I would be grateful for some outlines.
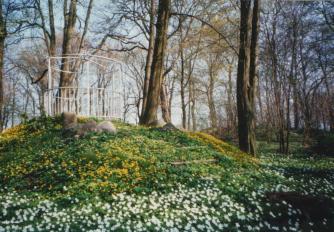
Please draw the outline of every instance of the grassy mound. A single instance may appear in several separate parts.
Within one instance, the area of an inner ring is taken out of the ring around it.
[[[257,158],[251,157],[232,146],[205,133],[194,133],[178,131],[163,131],[153,128],[147,128],[114,122],[119,132],[114,135],[105,133],[101,134],[91,133],[79,139],[64,136],[61,127],[60,118],[44,118],[35,119],[0,133],[0,231],[313,231],[334,231],[334,159],[327,157],[310,157],[303,154],[286,157],[266,151]],[[83,117],[80,121],[88,120]]]
[[[115,121],[118,131],[117,135],[91,133],[81,139],[67,138],[63,137],[59,118],[43,118],[33,120],[5,131],[0,135],[0,165],[1,169],[0,182],[3,186],[9,186],[19,190],[34,190],[51,192],[62,191],[64,186],[69,186],[69,190],[75,192],[98,192],[107,194],[124,191],[135,191],[159,189],[160,185],[176,182],[188,182],[189,178],[211,176],[213,168],[226,170],[253,165],[256,160],[247,155],[242,153],[237,149],[210,136],[201,133],[191,134],[179,131],[165,132],[152,128],[147,128],[128,125]],[[172,163],[197,160],[212,160],[213,158],[218,161],[206,168],[193,166],[191,168],[185,167],[175,168]],[[178,173],[182,169],[182,176]]]

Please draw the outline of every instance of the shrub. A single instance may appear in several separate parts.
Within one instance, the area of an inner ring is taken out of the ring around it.
[[[315,145],[312,147],[312,151],[317,153],[317,154],[329,156],[334,156],[334,133],[323,133],[317,136]]]

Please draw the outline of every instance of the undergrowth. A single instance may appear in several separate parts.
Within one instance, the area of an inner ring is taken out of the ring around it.
[[[103,134],[90,133],[79,139],[63,136],[60,118],[43,117],[32,120],[7,130],[0,134],[0,231],[48,231],[52,230],[65,231],[100,231],[108,230],[127,231],[263,231],[333,231],[334,207],[332,203],[334,199],[334,159],[321,157],[301,155],[284,156],[270,152],[260,152],[259,157],[251,157],[231,145],[204,133],[197,132],[169,131],[130,125],[119,121],[114,122],[118,130],[117,134]],[[312,198],[312,204],[298,204]],[[80,123],[91,119],[79,118]],[[313,207],[313,202],[319,202],[317,207]]]

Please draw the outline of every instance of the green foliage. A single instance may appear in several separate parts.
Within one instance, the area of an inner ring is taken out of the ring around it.
[[[188,182],[189,177],[213,175],[212,166],[202,165],[188,165],[184,167],[174,167],[171,163],[184,161],[217,159],[217,169],[224,171],[233,167],[236,168],[242,164],[233,161],[222,153],[223,151],[202,141],[193,138],[186,133],[179,131],[169,131],[165,132],[151,128],[137,127],[119,122],[115,122],[118,129],[117,135],[91,133],[80,139],[63,136],[61,125],[61,118],[41,117],[37,118],[4,132],[0,138],[1,150],[0,163],[1,170],[0,177],[0,182],[2,186],[10,187],[20,191],[36,189],[46,193],[60,192],[64,185],[70,185],[72,191],[98,192],[106,196],[112,193],[123,191],[158,189],[162,188],[160,184],[174,183],[175,181]],[[87,120],[82,117],[81,121]],[[226,151],[230,153],[235,151]]]
[[[6,214],[0,211],[0,221],[10,220],[17,217],[15,213],[18,209],[34,212],[32,221],[24,221],[25,225],[41,225],[46,231],[52,229],[42,216],[41,211],[54,218],[55,229],[64,230],[65,223],[73,231],[96,229],[95,218],[118,218],[110,222],[108,230],[120,222],[134,228],[140,223],[147,225],[144,230],[160,230],[149,223],[153,216],[162,221],[174,217],[181,218],[180,226],[183,231],[189,220],[193,220],[194,226],[204,222],[190,208],[183,208],[190,202],[202,216],[215,221],[213,228],[220,230],[217,223],[228,231],[255,231],[256,225],[263,231],[276,231],[276,226],[282,231],[284,225],[280,223],[288,218],[308,231],[311,227],[308,223],[315,223],[312,229],[325,232],[331,225],[327,221],[333,212],[330,208],[320,221],[313,221],[312,215],[305,221],[305,216],[297,213],[290,214],[292,209],[280,201],[273,203],[266,197],[267,193],[289,191],[334,199],[334,162],[332,158],[311,157],[303,155],[287,157],[273,153],[275,147],[270,144],[260,143],[262,152],[258,158],[251,157],[243,153],[235,147],[204,133],[188,133],[180,131],[169,131],[165,132],[155,129],[129,125],[118,121],[114,123],[118,130],[117,134],[102,134],[90,133],[79,139],[63,137],[60,118],[43,117],[38,119],[34,119],[0,134],[0,200],[6,204]],[[63,223],[61,213],[70,217],[70,221]],[[271,226],[260,226],[259,221],[267,221]],[[193,162],[193,161],[217,160],[215,162]],[[137,213],[130,213],[137,207],[141,208]],[[105,208],[107,204],[112,204],[113,209]],[[46,200],[50,206],[42,206]],[[126,227],[120,227],[119,231],[125,231]],[[14,206],[18,199],[24,200]],[[160,204],[159,208],[154,208],[154,204]],[[282,216],[272,217],[272,213]],[[139,205],[146,201],[147,206]],[[182,212],[181,216],[174,212]]]

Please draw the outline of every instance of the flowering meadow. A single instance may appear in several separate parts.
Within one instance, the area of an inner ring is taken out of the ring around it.
[[[307,155],[292,155],[288,157],[263,151],[258,158],[254,158],[240,152],[237,148],[203,133],[192,133],[177,131],[161,131],[155,128],[146,128],[115,122],[118,129],[118,134],[89,134],[83,138],[76,139],[63,135],[59,118],[43,118],[36,119],[7,130],[0,135],[0,231],[243,231],[334,231],[334,159]]]

